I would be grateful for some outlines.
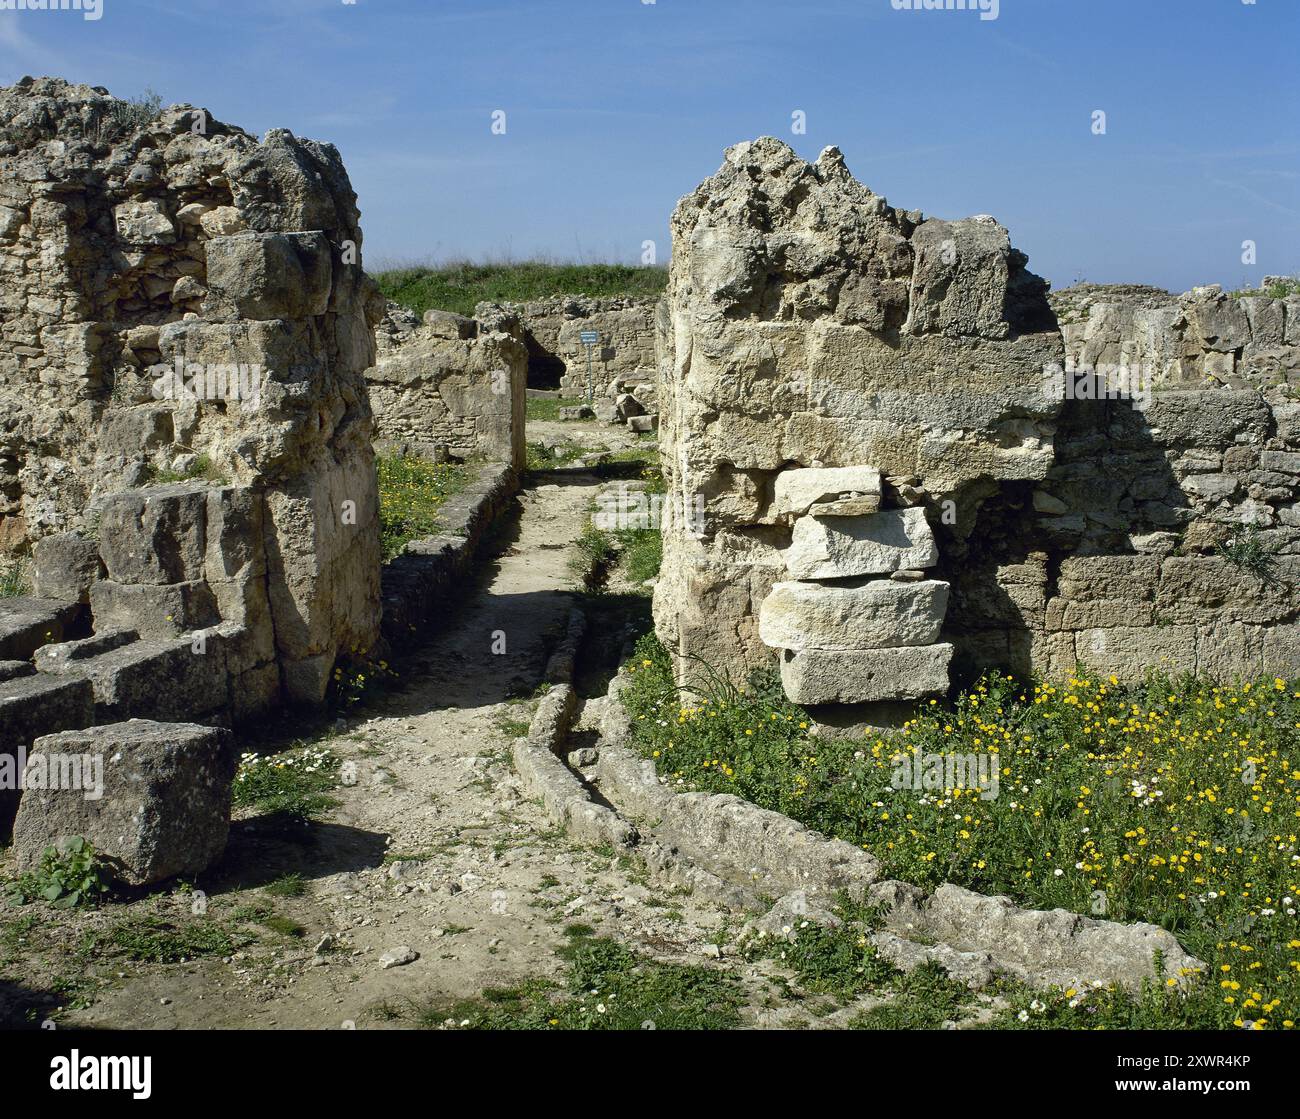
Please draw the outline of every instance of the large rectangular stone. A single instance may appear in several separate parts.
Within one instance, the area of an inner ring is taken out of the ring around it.
[[[100,552],[110,579],[125,584],[171,584],[197,580],[203,577],[206,542],[206,521],[209,486],[192,483],[179,483],[119,492],[105,497],[100,508]]]
[[[147,716],[165,720],[185,720],[225,710],[230,705],[226,674],[225,639],[216,629],[169,642],[138,641],[82,660],[69,662],[64,671],[65,676],[81,676],[91,682],[98,721]]]
[[[786,695],[794,702],[802,704],[853,703],[913,699],[946,692],[949,686],[948,669],[954,646],[944,644],[875,650],[833,651],[814,649],[784,653],[781,665],[781,678]]]
[[[0,660],[29,660],[36,650],[45,644],[62,641],[68,632],[75,629],[85,611],[79,602],[20,596],[0,599]]]
[[[795,521],[791,544],[785,554],[787,570],[792,578],[802,580],[845,578],[932,567],[938,560],[937,546],[922,507],[883,511],[868,516],[836,517],[804,516]]]
[[[329,242],[321,231],[293,233],[270,233],[248,232],[212,238],[206,242],[207,286],[210,295],[204,309],[211,315],[263,320],[306,318],[325,314],[328,308],[332,279],[332,256]]]
[[[91,607],[97,629],[132,629],[145,639],[165,640],[189,631],[217,624],[220,620],[216,599],[210,586],[204,580],[161,585],[144,583],[139,584],[102,580],[90,588]]]
[[[779,520],[813,512],[822,515],[869,514],[879,510],[881,495],[881,474],[871,465],[827,468],[796,468],[784,470],[776,476],[771,514]]]
[[[38,740],[27,763],[25,790],[14,827],[14,845],[20,869],[35,869],[46,847],[77,836],[87,840],[108,863],[115,878],[130,885],[149,885],[182,873],[199,874],[217,861],[224,852],[229,830],[232,783],[238,761],[230,731],[200,725],[133,720],[84,730],[48,735]],[[36,776],[45,776],[40,786],[31,784]]]
[[[856,650],[929,645],[937,639],[948,602],[949,583],[934,580],[906,583],[883,579],[852,586],[791,582],[778,582],[760,606],[759,633],[765,645],[782,649]]]

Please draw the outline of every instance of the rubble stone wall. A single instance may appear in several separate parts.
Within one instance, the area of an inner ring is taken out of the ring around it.
[[[582,331],[599,331],[600,343],[592,349],[591,375],[595,398],[604,396],[612,382],[621,379],[629,383],[654,382],[656,365],[655,336],[655,302],[623,298],[596,299],[578,296],[566,296],[524,303],[480,304],[475,317],[487,321],[505,315],[518,320],[521,339],[527,347],[529,358],[529,388],[558,388],[566,397],[585,397],[588,387],[587,351],[580,339]]]
[[[504,330],[482,328],[477,321],[442,312],[428,312],[423,319],[392,303],[377,331],[378,362],[365,373],[375,417],[375,439],[433,459],[452,457],[505,463],[517,470],[524,469],[526,453],[525,434],[527,352],[520,338]]]
[[[1300,478],[1300,354],[1300,299],[1233,298],[1212,286],[1177,296],[1150,288],[1081,286],[1052,295],[1070,363],[1071,392],[1063,403],[1054,442],[1056,462],[1039,486],[1003,495],[981,512],[981,525],[952,556],[954,638],[973,666],[991,661],[1058,674],[1072,670],[1076,662],[1131,678],[1150,667],[1218,676],[1292,671],[1300,662],[1300,597],[1300,512],[1295,506]]]
[[[273,129],[260,140],[189,105],[174,106],[153,117],[97,88],[27,77],[0,92],[0,523],[0,545],[10,552],[35,548],[37,594],[89,601],[96,631],[121,630],[151,655],[183,634],[210,627],[225,671],[214,704],[231,689],[253,710],[279,699],[320,700],[338,654],[372,647],[380,626],[378,505],[364,370],[374,363],[373,328],[384,306],[361,267],[359,213],[343,163],[335,148]],[[112,686],[104,682],[95,701],[113,708]],[[126,654],[96,648],[74,661]]]

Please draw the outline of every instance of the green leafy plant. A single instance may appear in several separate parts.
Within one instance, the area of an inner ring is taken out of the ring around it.
[[[79,835],[66,840],[58,847],[52,845],[44,849],[38,869],[21,876],[14,884],[13,892],[18,901],[25,903],[39,898],[60,909],[96,904],[108,893],[110,877],[106,866],[97,855],[92,845]]]

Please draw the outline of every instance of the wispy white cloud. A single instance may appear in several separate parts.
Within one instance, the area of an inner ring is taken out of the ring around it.
[[[25,30],[16,13],[0,13],[0,54],[4,55],[6,67],[15,78],[25,73],[33,76],[63,74],[68,70],[67,60],[60,52],[52,51],[31,37]]]

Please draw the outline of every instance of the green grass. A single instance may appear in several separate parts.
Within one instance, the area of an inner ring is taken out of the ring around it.
[[[574,551],[569,560],[569,570],[587,591],[595,589],[603,582],[606,572],[616,553],[616,548],[611,535],[596,528],[590,522],[574,543]]]
[[[380,271],[373,275],[385,297],[421,314],[430,309],[447,310],[471,317],[478,302],[525,302],[560,295],[585,295],[593,297],[628,297],[655,299],[662,293],[667,281],[667,268],[604,264],[568,264],[533,261],[486,263],[459,261],[432,267],[406,267]]]
[[[1266,582],[1274,578],[1277,572],[1276,555],[1263,543],[1257,525],[1249,525],[1241,532],[1230,538],[1218,547],[1217,552],[1240,570]]]
[[[27,561],[20,559],[0,560],[0,599],[11,597],[20,597],[30,593],[30,566]]]
[[[138,962],[173,963],[205,956],[226,956],[252,941],[250,937],[235,934],[213,919],[173,922],[155,917],[129,918],[106,931],[89,934],[84,947],[92,954],[120,954]]]
[[[570,465],[578,459],[592,453],[590,449],[569,441],[557,446],[549,447],[540,442],[534,441],[526,444],[526,468],[530,471],[544,471],[560,469]]]
[[[1232,685],[1154,677],[1141,687],[1081,674],[1065,682],[1032,684],[993,674],[950,704],[925,704],[905,727],[891,733],[835,740],[809,735],[811,721],[768,675],[741,689],[699,667],[692,687],[700,699],[683,700],[673,684],[666,652],[649,636],[639,646],[627,700],[640,749],[683,788],[731,792],[869,850],[882,861],[884,874],[930,888],[947,881],[1038,909],[1062,908],[1121,921],[1148,921],[1172,931],[1190,953],[1210,965],[1187,997],[1159,986],[1138,999],[1103,991],[1062,1016],[1080,1027],[1095,1021],[1103,998],[1107,1020],[1158,1018],[1166,1027],[1239,1028],[1238,1022],[1290,1029],[1300,1012],[1300,941],[1294,929],[1300,886],[1300,746],[1300,683],[1273,679]],[[898,779],[917,752],[924,756],[995,755],[998,788],[916,789]]]
[[[151,484],[162,484],[201,480],[216,485],[228,485],[229,479],[218,470],[207,455],[199,455],[185,470],[179,471],[151,466],[147,468],[147,482]]]
[[[482,1030],[728,1030],[739,1025],[744,992],[735,976],[709,967],[660,963],[640,956],[612,939],[592,937],[586,926],[568,926],[569,944],[560,951],[567,964],[563,982],[532,980],[510,989],[487,989],[479,999],[430,1005],[417,1012],[420,1024],[434,1028],[451,1018],[460,1028]]]
[[[293,898],[304,896],[307,892],[307,884],[300,873],[289,873],[267,884],[264,888],[267,893],[277,897]]]
[[[448,463],[436,464],[416,457],[402,456],[376,456],[379,490],[381,537],[384,561],[388,562],[402,552],[408,542],[437,534],[440,528],[439,512],[446,499],[463,489],[473,478],[474,470],[467,465]]]
[[[619,569],[632,586],[639,586],[658,575],[662,561],[662,534],[657,528],[619,530],[616,534]]]
[[[292,919],[276,914],[270,906],[260,903],[256,903],[237,908],[232,915],[234,920],[257,924],[287,938],[300,939],[306,935],[306,928]]]
[[[559,412],[561,408],[580,406],[585,403],[585,399],[575,399],[529,396],[527,400],[526,409],[526,420],[531,422],[542,421],[560,421]]]
[[[1237,290],[1230,293],[1234,299],[1249,296],[1265,296],[1277,299],[1283,299],[1295,295],[1300,295],[1300,275],[1283,278],[1280,282],[1272,284],[1266,288]]]

